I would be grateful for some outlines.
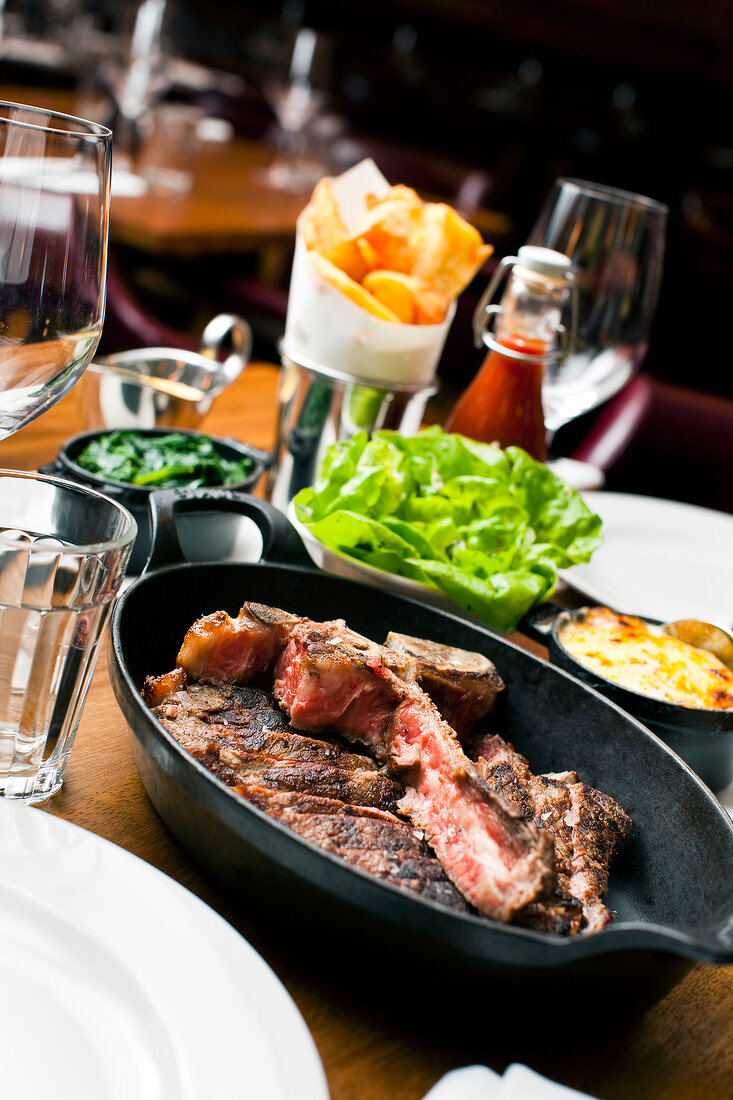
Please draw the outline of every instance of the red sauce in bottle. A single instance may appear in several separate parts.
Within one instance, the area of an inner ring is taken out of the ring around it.
[[[541,394],[543,371],[543,361],[532,359],[548,354],[548,344],[541,339],[512,334],[500,336],[499,341],[503,346],[526,355],[527,359],[512,359],[493,349],[489,352],[475,378],[460,398],[445,424],[445,430],[462,434],[481,442],[496,443],[503,447],[514,445],[521,447],[536,459],[542,461],[546,458],[546,437]]]

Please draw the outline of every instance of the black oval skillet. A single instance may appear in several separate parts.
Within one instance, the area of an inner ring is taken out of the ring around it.
[[[700,777],[715,792],[723,791],[733,780],[733,709],[721,710],[685,707],[632,690],[598,675],[570,654],[561,641],[561,631],[566,624],[582,616],[584,609],[569,609],[545,604],[529,612],[520,623],[520,630],[546,645],[552,662],[601,693],[640,721],[665,741]],[[658,620],[646,619],[652,625],[661,625]]]
[[[136,763],[151,800],[164,821],[202,867],[247,905],[284,924],[290,941],[313,952],[314,967],[324,958],[360,959],[371,951],[394,996],[407,980],[410,992],[425,981],[433,992],[443,980],[453,995],[461,988],[500,991],[502,1006],[531,1004],[534,995],[555,1008],[573,1001],[577,1020],[577,996],[593,998],[593,1020],[622,1001],[625,1011],[658,999],[695,961],[733,962],[733,823],[705,786],[666,745],[625,712],[579,681],[479,625],[408,599],[312,570],[298,538],[284,517],[259,500],[222,490],[154,494],[157,534],[151,571],[133,583],[116,604],[111,628],[110,673],[115,694],[129,724]],[[453,912],[380,881],[310,844],[241,799],[180,748],[143,703],[140,693],[145,676],[171,670],[185,631],[197,617],[221,608],[235,615],[244,600],[260,601],[319,619],[344,616],[351,627],[381,642],[391,629],[482,652],[494,661],[507,686],[494,724],[529,760],[534,772],[576,768],[583,780],[614,796],[633,817],[632,839],[612,869],[609,904],[618,914],[616,922],[600,933],[564,939]],[[261,527],[264,561],[257,564],[164,564],[177,553],[173,512],[201,506],[240,511]]]

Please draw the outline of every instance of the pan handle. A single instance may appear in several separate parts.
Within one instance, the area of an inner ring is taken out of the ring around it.
[[[142,573],[147,573],[165,566],[186,562],[176,530],[176,513],[199,511],[211,505],[218,511],[235,513],[252,519],[262,535],[262,561],[312,566],[312,562],[298,534],[284,515],[262,499],[225,488],[210,488],[157,490],[150,494],[149,503],[151,527],[151,551]]]

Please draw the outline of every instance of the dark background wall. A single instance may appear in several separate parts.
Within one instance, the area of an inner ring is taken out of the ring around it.
[[[566,173],[646,194],[670,204],[666,272],[648,369],[660,377],[725,394],[732,393],[731,372],[720,353],[733,287],[733,63],[733,5],[727,0],[558,0],[551,4],[543,0],[378,0],[277,5],[214,0],[179,0],[176,30],[193,57],[245,74],[255,90],[271,55],[272,43],[281,15],[331,32],[333,43],[332,101],[356,131],[372,132],[488,171],[493,179],[488,204],[512,214],[516,237],[501,250],[521,244],[554,177]]]
[[[554,178],[565,173],[649,195],[670,205],[665,275],[647,369],[657,377],[725,395],[733,393],[725,337],[733,287],[733,6],[730,0],[448,0],[291,0],[282,3],[259,0],[171,0],[168,28],[177,51],[192,59],[243,75],[249,90],[236,118],[241,129],[256,137],[272,127],[273,117],[261,94],[262,77],[277,55],[283,24],[300,22],[328,32],[331,40],[331,104],[351,133],[376,135],[398,147],[415,147],[449,163],[484,170],[490,181],[484,204],[512,215],[512,237],[496,242],[499,256],[521,245]],[[88,0],[110,25],[118,23],[128,5],[120,0]],[[469,377],[477,363],[467,355],[465,371]]]

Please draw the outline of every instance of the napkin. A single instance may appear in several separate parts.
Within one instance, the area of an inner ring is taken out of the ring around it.
[[[425,1096],[423,1100],[592,1100],[588,1095],[551,1081],[521,1064],[511,1064],[502,1077],[486,1066],[473,1065],[450,1072],[438,1081]]]

